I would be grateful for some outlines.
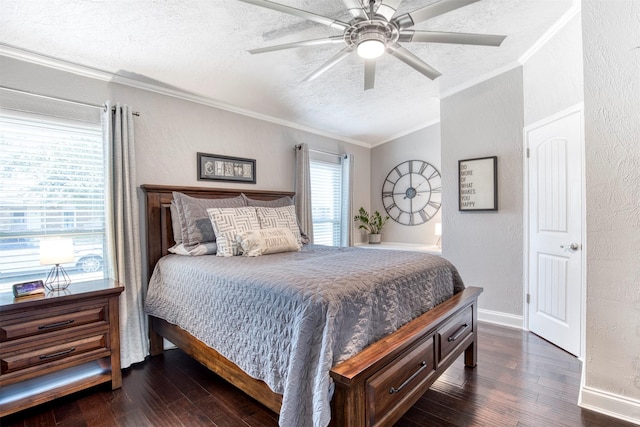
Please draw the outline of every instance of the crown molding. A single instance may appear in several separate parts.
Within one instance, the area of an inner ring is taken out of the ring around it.
[[[386,143],[391,142],[405,136],[426,128],[435,125],[440,124],[440,119],[434,120],[424,123],[418,125],[410,129],[394,135],[390,137],[385,140],[381,141],[370,146],[372,148],[382,145]]]
[[[168,88],[134,79],[103,70],[64,60],[58,58],[0,43],[0,55],[30,63],[73,74],[98,80],[115,83],[208,106],[256,119],[344,142],[371,149],[371,144],[358,140],[346,137],[299,124],[228,104],[209,98],[176,89]]]
[[[576,16],[581,10],[581,0],[574,0],[573,4],[561,18],[544,33],[542,37],[535,42],[524,54],[519,57],[517,61],[511,63],[459,85],[441,92],[439,99],[445,98],[469,88],[499,75],[523,65]]]
[[[581,4],[580,0],[576,0],[568,11],[553,25],[544,33],[542,37],[535,42],[524,54],[519,57],[518,62],[523,65],[561,30],[581,11]]]
[[[470,88],[490,79],[498,76],[513,69],[520,67],[522,64],[518,61],[511,63],[504,66],[491,71],[491,72],[481,75],[476,78],[467,81],[462,84],[448,89],[440,93],[439,99],[443,99]]]

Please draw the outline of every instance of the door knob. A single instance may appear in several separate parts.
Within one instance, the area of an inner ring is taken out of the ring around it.
[[[574,251],[578,250],[580,245],[576,243],[572,243],[568,245],[560,245],[560,247],[564,249],[568,249]]]

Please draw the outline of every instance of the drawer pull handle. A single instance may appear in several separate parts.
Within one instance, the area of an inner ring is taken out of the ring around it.
[[[468,327],[468,324],[466,323],[462,325],[458,328],[458,329],[453,335],[448,338],[448,342],[451,342],[457,340],[465,331]]]
[[[414,373],[397,388],[391,387],[390,391],[388,392],[391,394],[398,393],[422,371],[427,367],[427,363],[426,361],[422,361],[420,365],[420,368]]]
[[[60,322],[47,325],[42,325],[38,326],[38,328],[39,330],[55,328],[71,324],[74,322],[74,319],[70,319],[70,320]]]
[[[62,351],[52,354],[39,356],[40,361],[41,360],[45,360],[65,355],[72,353],[75,349],[73,346],[72,348]]]

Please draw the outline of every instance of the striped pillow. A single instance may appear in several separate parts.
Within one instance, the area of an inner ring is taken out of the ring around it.
[[[241,255],[241,249],[236,240],[236,236],[242,232],[261,229],[254,207],[241,207],[239,208],[211,208],[207,209],[216,237],[217,249],[216,255],[222,257]]]

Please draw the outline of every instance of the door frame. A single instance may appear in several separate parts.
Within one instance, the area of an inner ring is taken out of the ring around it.
[[[524,257],[523,262],[524,285],[523,290],[523,308],[524,330],[529,331],[529,304],[526,299],[530,292],[529,273],[529,256],[530,252],[529,239],[529,163],[528,158],[529,132],[573,114],[578,113],[580,117],[580,146],[581,180],[582,184],[581,193],[581,215],[582,227],[580,259],[581,263],[580,304],[580,349],[577,358],[583,362],[586,349],[586,260],[587,251],[586,226],[586,189],[584,112],[584,103],[580,103],[524,127],[523,132],[523,212],[524,229],[523,250]]]

